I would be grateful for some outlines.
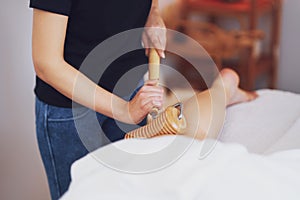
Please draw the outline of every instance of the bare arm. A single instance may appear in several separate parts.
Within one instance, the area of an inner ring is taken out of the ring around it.
[[[100,87],[70,65],[64,60],[64,44],[68,19],[69,17],[36,9],[34,9],[32,44],[32,52],[34,65],[37,76],[67,97],[85,106],[110,117],[126,123],[135,123],[141,121],[145,115],[149,112],[153,105],[157,105],[162,93],[160,88],[152,86],[154,83],[150,83],[144,86],[142,91],[133,99],[135,101],[127,102]],[[76,93],[74,93],[75,84],[76,82]],[[112,101],[114,108],[112,111]]]
[[[163,20],[160,14],[158,0],[153,0],[152,3],[150,12],[147,21],[145,25],[146,28],[143,34],[143,38],[142,38],[144,45],[146,49],[146,55],[150,54],[149,53],[149,47],[154,47],[157,51],[160,57],[165,58],[165,54],[164,52],[166,45],[166,28]]]

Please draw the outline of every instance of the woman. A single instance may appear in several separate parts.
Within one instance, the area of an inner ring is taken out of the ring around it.
[[[122,56],[110,65],[110,70],[106,71],[98,84],[95,83],[78,70],[86,57],[96,46],[109,37],[120,32],[145,26],[164,28],[164,24],[158,13],[158,0],[132,0],[128,1],[116,0],[106,1],[92,0],[87,2],[83,0],[31,0],[30,5],[34,9],[33,22],[33,60],[37,77],[35,91],[36,97],[36,127],[39,146],[48,179],[52,199],[58,199],[67,189],[70,183],[70,168],[72,163],[94,149],[107,143],[105,137],[91,134],[97,134],[97,127],[89,120],[93,115],[92,110],[97,111],[97,118],[100,125],[109,117],[128,124],[133,124],[141,122],[153,107],[161,108],[163,104],[163,89],[156,85],[156,81],[147,81],[130,101],[126,101],[111,93],[116,83],[121,76],[135,66],[147,63],[146,53],[138,50]],[[186,135],[195,136],[201,139],[210,134],[213,138],[221,127],[226,106],[254,99],[256,94],[247,92],[238,88],[239,79],[235,72],[225,68],[209,90],[198,94],[184,103],[184,113],[188,125]],[[164,58],[164,52],[166,37],[164,31],[154,31],[150,29],[139,36],[146,46],[154,46],[160,56]],[[86,135],[88,144],[95,147],[88,150],[79,136],[79,130],[81,135]],[[91,109],[87,110],[79,106],[75,106],[75,117],[72,111],[72,101]],[[75,85],[79,82],[82,89],[74,91]],[[115,133],[116,129],[112,129],[108,134]],[[78,121],[82,126],[75,126]],[[112,100],[114,104],[114,114],[112,107]]]
[[[81,0],[31,0],[30,5],[33,9],[33,24],[32,47],[33,61],[37,77],[35,89],[36,99],[36,127],[39,146],[41,154],[46,171],[52,199],[58,199],[68,188],[70,181],[70,167],[73,162],[88,153],[78,135],[73,118],[84,120],[89,114],[84,111],[79,115],[74,117],[72,113],[72,100],[96,111],[98,115],[99,123],[103,123],[107,116],[125,123],[137,123],[142,121],[152,107],[162,107],[163,99],[163,90],[153,81],[147,82],[132,100],[128,102],[111,93],[115,84],[120,76],[134,66],[147,63],[145,52],[138,51],[125,55],[110,66],[114,73],[108,71],[106,75],[96,84],[78,70],[83,61],[92,49],[109,37],[123,31],[146,26],[165,28],[164,24],[158,13],[158,0],[132,0],[128,1],[118,0],[105,1],[93,0],[89,1]],[[151,44],[158,49],[163,50],[157,50],[160,56],[164,58],[165,36],[164,32],[149,31],[140,36],[144,44]],[[78,93],[73,93],[75,81],[80,81],[80,85],[84,85],[84,90]],[[93,132],[93,125],[86,124],[87,132]],[[114,109],[118,111],[113,114],[110,102],[114,98]],[[105,144],[104,139],[96,144],[95,148]]]

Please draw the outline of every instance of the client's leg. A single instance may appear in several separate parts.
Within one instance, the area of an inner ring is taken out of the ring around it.
[[[218,134],[220,131],[224,122],[225,116],[226,107],[234,104],[254,100],[258,95],[254,92],[248,92],[238,88],[239,81],[239,77],[233,70],[229,69],[223,69],[220,74],[216,79],[210,89],[203,92],[198,93],[191,98],[184,102],[184,115],[186,119],[187,123],[187,128],[184,134],[194,137],[198,139],[202,139],[206,137],[217,138]]]

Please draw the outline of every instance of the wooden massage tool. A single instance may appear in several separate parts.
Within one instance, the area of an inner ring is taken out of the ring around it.
[[[177,104],[167,107],[163,112],[159,112],[158,108],[153,108],[150,112],[148,116],[149,117],[153,119],[147,121],[149,122],[144,126],[127,133],[125,136],[125,139],[134,138],[150,138],[155,136],[164,135],[172,135],[179,134],[183,133],[183,132],[186,127],[186,123],[185,119],[183,115],[183,107],[182,103],[177,103]],[[149,80],[159,80],[159,74],[160,58],[155,49],[150,49],[149,58]]]

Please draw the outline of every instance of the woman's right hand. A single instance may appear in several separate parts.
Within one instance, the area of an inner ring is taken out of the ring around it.
[[[137,124],[138,123],[142,121],[145,117],[152,109],[154,107],[161,109],[163,105],[163,89],[162,87],[158,85],[158,81],[156,80],[150,80],[145,82],[144,86],[140,89],[133,99],[127,103],[127,106],[131,123]]]

